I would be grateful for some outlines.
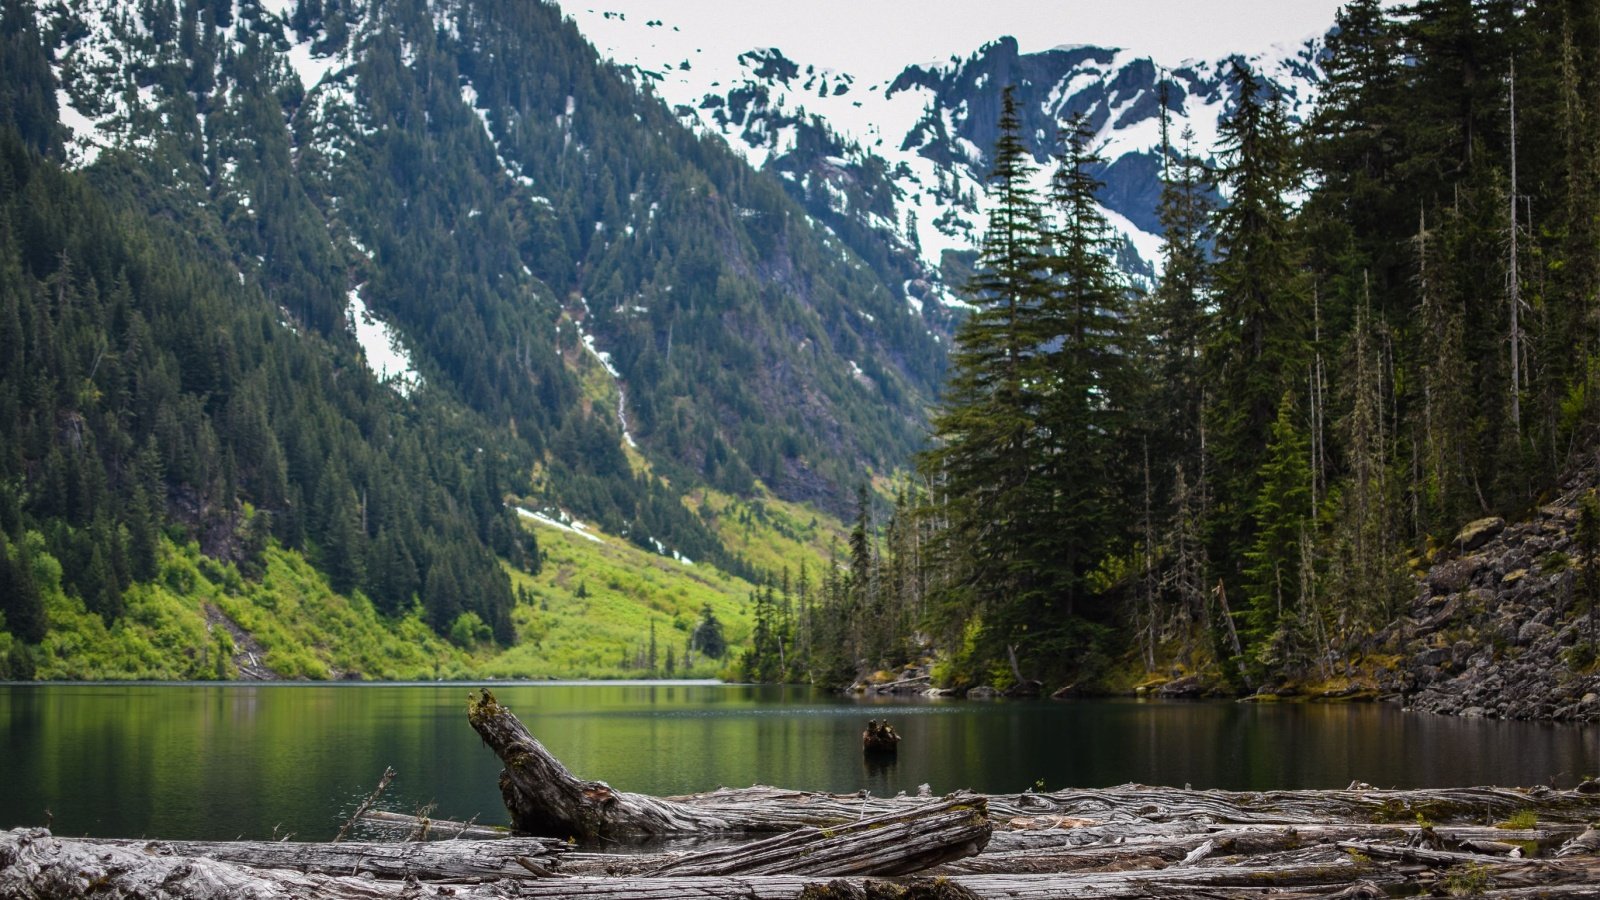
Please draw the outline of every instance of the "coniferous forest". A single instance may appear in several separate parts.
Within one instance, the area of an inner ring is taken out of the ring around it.
[[[1593,468],[1600,383],[1600,9],[1589,3],[1427,0],[1397,8],[1362,0],[1344,6],[1324,48],[1319,101],[1309,121],[1291,125],[1280,100],[1243,59],[1230,64],[1235,97],[1214,160],[1186,134],[1162,130],[1163,273],[1150,291],[1135,291],[1110,264],[1110,228],[1097,209],[1093,134],[1077,122],[1060,131],[1043,179],[1007,89],[988,183],[993,213],[967,293],[978,308],[961,326],[929,447],[880,538],[867,538],[826,586],[763,599],[777,630],[805,643],[836,618],[873,669],[937,648],[936,680],[960,684],[1104,686],[1116,671],[1209,672],[1238,691],[1350,671],[1354,661],[1389,651],[1382,630],[1410,607],[1418,575],[1473,519],[1524,516],[1553,497],[1566,475]],[[831,641],[810,652],[819,669],[842,667]]]

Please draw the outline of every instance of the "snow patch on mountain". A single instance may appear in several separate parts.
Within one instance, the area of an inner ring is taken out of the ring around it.
[[[409,397],[423,383],[420,375],[415,369],[397,331],[370,311],[360,293],[362,284],[350,289],[347,299],[346,317],[348,326],[361,348],[366,365],[379,381],[388,385],[403,397]]]

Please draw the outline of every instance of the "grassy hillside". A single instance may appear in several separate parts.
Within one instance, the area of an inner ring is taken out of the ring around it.
[[[517,641],[506,649],[467,633],[456,644],[433,633],[415,608],[402,617],[381,616],[362,593],[340,594],[298,553],[273,544],[264,552],[261,571],[245,575],[234,565],[204,557],[196,545],[162,541],[159,577],[127,591],[125,614],[110,624],[62,587],[62,567],[37,535],[29,537],[29,562],[44,599],[50,630],[42,643],[27,650],[0,625],[0,677],[75,680],[231,680],[264,669],[281,678],[320,680],[354,677],[385,680],[706,677],[725,675],[732,660],[751,640],[753,583],[705,563],[675,560],[606,534],[585,534],[529,524],[537,529],[545,563],[537,577],[509,569],[518,599],[513,615]],[[761,569],[797,571],[801,560],[814,571],[826,563],[827,543],[843,532],[838,522],[804,507],[777,501],[745,501],[711,493],[693,498],[728,543]],[[731,651],[721,660],[687,653],[688,638],[708,606],[721,623]],[[657,648],[654,669],[648,664],[652,624]]]
[[[259,664],[286,678],[329,679],[352,673],[395,680],[468,675],[467,655],[433,634],[416,611],[397,620],[380,617],[365,597],[338,595],[301,555],[273,546],[263,554],[263,572],[254,580],[244,578],[236,567],[205,558],[194,544],[181,547],[164,541],[158,579],[131,587],[125,595],[126,613],[109,624],[61,586],[61,565],[36,539],[30,549],[34,576],[42,591],[50,629],[43,642],[25,653],[10,635],[0,631],[0,674],[22,678],[85,680],[158,679],[222,679],[238,677],[241,666]]]

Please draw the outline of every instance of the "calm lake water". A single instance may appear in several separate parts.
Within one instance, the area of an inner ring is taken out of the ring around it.
[[[1379,786],[1524,785],[1600,773],[1600,728],[1460,719],[1402,712],[1390,706],[1110,700],[1055,702],[851,699],[798,688],[675,684],[498,684],[493,690],[574,773],[632,791],[667,795],[756,783],[834,791],[913,792],[924,782],[940,793],[967,786],[984,792],[1016,792],[1043,781],[1048,788],[1108,786],[1127,782],[1244,790],[1343,787],[1356,778]],[[435,816],[501,824],[507,819],[495,785],[500,765],[465,720],[468,685],[224,685],[196,684],[0,685],[0,827],[43,824],[50,815],[57,833],[201,839],[266,838],[292,831],[299,840],[328,840],[387,765],[399,773],[380,806],[407,813],[436,802]],[[904,737],[898,761],[870,768],[860,754],[860,733],[867,719],[887,716]]]

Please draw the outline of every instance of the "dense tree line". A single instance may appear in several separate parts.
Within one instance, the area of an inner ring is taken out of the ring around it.
[[[992,217],[968,293],[978,308],[961,328],[932,448],[921,457],[927,596],[923,619],[955,682],[1095,679],[1123,660],[1210,669],[1244,687],[1333,672],[1369,648],[1371,636],[1401,611],[1409,589],[1407,558],[1426,558],[1473,518],[1526,511],[1596,448],[1600,306],[1600,6],[1557,0],[1424,0],[1399,8],[1353,0],[1328,36],[1318,105],[1306,122],[1290,123],[1282,102],[1242,58],[1230,62],[1231,101],[1216,148],[1195,147],[1191,136],[1164,134],[1161,218],[1165,234],[1163,277],[1148,294],[1135,295],[1106,263],[1105,225],[1093,207],[1092,155],[1080,129],[1063,131],[1048,196],[1036,196],[1033,156],[1007,92],[990,179]],[[876,668],[878,659],[857,654],[849,668]]]

